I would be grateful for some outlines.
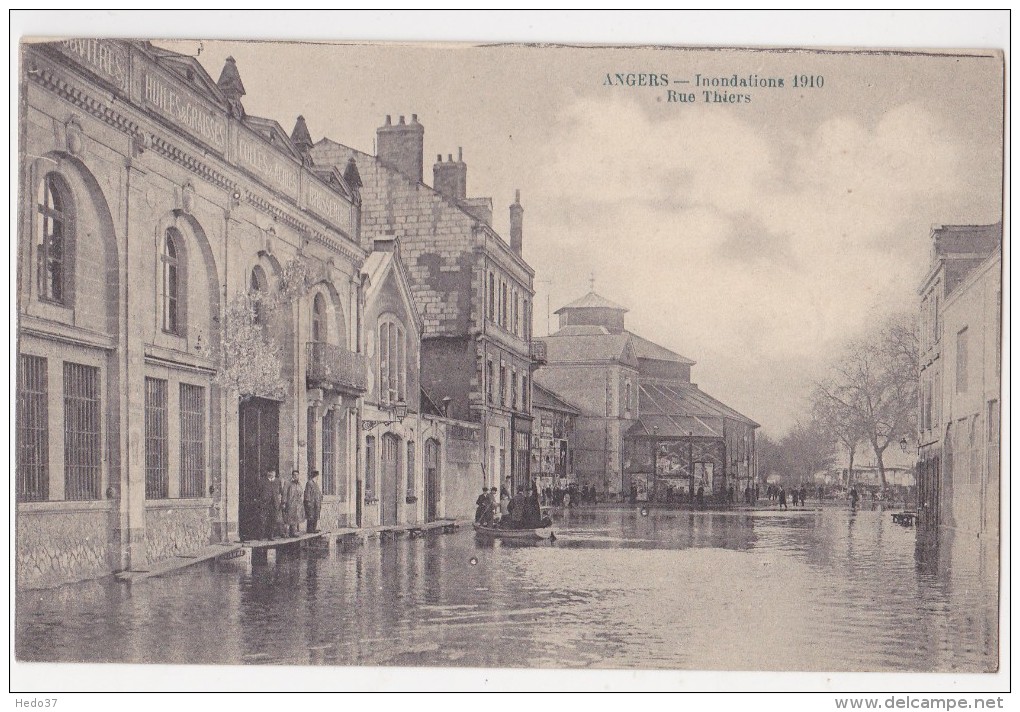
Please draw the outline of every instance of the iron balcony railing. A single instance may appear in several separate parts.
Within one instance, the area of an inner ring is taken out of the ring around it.
[[[341,391],[358,395],[367,391],[367,360],[363,355],[334,344],[319,342],[307,342],[306,346],[307,366],[306,376],[309,387]]]
[[[532,362],[538,364],[545,364],[547,360],[547,344],[543,341],[530,341],[530,354]]]

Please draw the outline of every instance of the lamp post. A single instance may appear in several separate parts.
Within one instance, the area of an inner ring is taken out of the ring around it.
[[[363,430],[367,431],[371,430],[377,426],[398,422],[404,418],[408,412],[408,407],[406,402],[401,401],[381,409],[387,411],[393,416],[385,420],[379,419],[362,419]]]

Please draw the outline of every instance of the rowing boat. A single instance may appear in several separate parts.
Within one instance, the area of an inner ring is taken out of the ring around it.
[[[526,528],[516,529],[485,526],[479,523],[475,523],[474,528],[477,533],[486,536],[509,539],[541,540],[545,539],[554,540],[555,536],[551,526],[536,528]]]

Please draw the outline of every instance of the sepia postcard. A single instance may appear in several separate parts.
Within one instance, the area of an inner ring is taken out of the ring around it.
[[[265,678],[308,668],[372,669],[377,690],[394,686],[387,669],[550,670],[968,674],[979,691],[1008,671],[1008,572],[1001,557],[1009,487],[1002,475],[1003,347],[1005,57],[998,47],[878,48],[550,42],[377,42],[336,40],[216,40],[197,22],[189,39],[59,34],[21,38],[15,73],[17,149],[13,212],[12,580],[14,665],[29,677],[53,662],[68,676],[39,685],[95,690],[82,673],[115,664],[240,667]],[[161,689],[191,689],[184,666]],[[135,689],[130,678],[101,689]]]

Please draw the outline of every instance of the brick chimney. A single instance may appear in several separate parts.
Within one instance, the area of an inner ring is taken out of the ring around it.
[[[377,129],[377,156],[383,164],[397,170],[412,180],[420,183],[423,179],[423,152],[424,126],[418,122],[417,114],[413,114],[410,123],[405,123],[405,116],[400,116],[398,125],[393,125],[391,115],[386,116],[385,125]]]
[[[509,207],[510,215],[510,245],[512,250],[518,255],[522,255],[523,239],[523,216],[524,210],[520,202],[520,191],[518,188],[515,193],[515,202]]]
[[[437,160],[433,168],[433,188],[456,202],[466,199],[466,179],[467,167],[463,160],[463,150],[459,147],[457,161],[453,161],[452,154],[448,155],[448,160],[444,164],[441,154],[437,155]]]

